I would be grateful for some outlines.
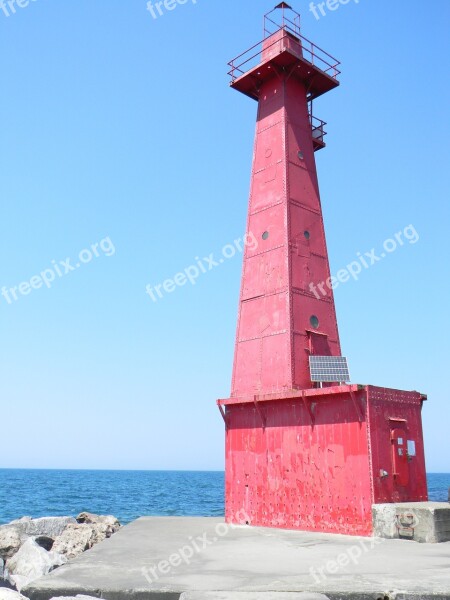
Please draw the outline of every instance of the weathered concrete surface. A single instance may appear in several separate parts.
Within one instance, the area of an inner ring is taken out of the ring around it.
[[[416,503],[381,504],[373,504],[373,519],[375,535],[389,539],[408,538],[420,543],[438,543],[450,541],[450,507],[449,503],[429,502],[418,502]]]
[[[450,600],[450,543],[424,545],[402,540],[375,539],[246,527],[228,528],[219,518],[142,518],[123,528],[116,534],[47,576],[31,584],[21,592],[35,600],[48,600],[55,596],[83,594],[114,600],[179,600],[181,592],[258,592],[258,600],[265,600],[266,592],[313,592],[325,594],[331,599],[373,600],[397,598],[401,600],[438,598]]]
[[[82,595],[78,595],[74,597],[66,597],[68,596],[60,597],[55,597],[50,600],[97,600],[97,598],[95,597]]]
[[[181,595],[179,600],[328,600],[328,597],[322,594],[303,592],[294,593],[278,592],[264,592],[262,597],[260,592],[188,592]]]

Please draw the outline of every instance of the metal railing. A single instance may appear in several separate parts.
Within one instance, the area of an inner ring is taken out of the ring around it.
[[[247,72],[260,65],[262,61],[262,55],[278,44],[283,48],[283,40],[288,38],[291,42],[293,35],[300,44],[302,55],[298,57],[306,61],[326,74],[336,80],[341,72],[338,67],[342,64],[336,59],[306,38],[298,32],[294,32],[289,21],[272,33],[243,53],[238,56],[228,63],[230,70],[228,73],[231,78],[232,83]],[[267,44],[270,37],[274,36],[280,31],[284,31],[283,35],[275,39],[271,44]]]
[[[324,138],[327,134],[324,127],[328,124],[322,120],[317,118],[310,114],[310,120],[313,140],[315,140],[324,143]]]
[[[284,10],[283,9],[281,19],[277,22],[271,17],[275,12],[275,10],[265,15],[264,20],[264,35],[265,39],[266,39],[278,31],[282,28],[289,30],[292,34],[296,36],[300,36],[301,31],[300,26],[300,15],[294,11],[290,11],[294,14],[294,20],[287,18]]]

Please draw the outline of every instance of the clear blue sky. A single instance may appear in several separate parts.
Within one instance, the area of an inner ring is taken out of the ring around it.
[[[212,253],[244,234],[256,104],[228,88],[227,61],[262,38],[262,16],[276,1],[248,0],[190,0],[154,20],[144,0],[36,0],[8,15],[0,9],[1,80],[0,287],[12,288],[26,282],[16,300],[0,296],[1,344],[0,371],[0,467],[183,469],[222,469],[224,426],[214,401],[229,394],[241,265],[240,253],[155,303],[145,292],[146,284],[156,285]],[[420,241],[402,246],[360,276],[335,290],[343,353],[349,358],[353,382],[420,390],[430,395],[423,409],[428,471],[450,471],[448,372],[449,224],[448,201],[449,80],[448,75],[450,3],[446,0],[404,2],[353,0],[317,20],[308,9],[309,1],[292,1],[303,14],[303,34],[342,60],[342,87],[316,102],[315,113],[328,122],[328,146],[317,157],[332,272],[340,269],[409,225],[416,227]],[[48,287],[34,277],[56,265],[62,271]],[[104,240],[94,253],[79,253]]]

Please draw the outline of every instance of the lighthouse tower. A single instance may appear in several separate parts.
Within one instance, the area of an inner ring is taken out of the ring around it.
[[[242,74],[249,64],[247,54],[231,63],[232,87],[258,101],[258,110],[247,229],[258,238],[258,246],[245,254],[240,302],[238,329],[232,383],[232,396],[310,388],[309,354],[341,355],[332,288],[321,285],[323,292],[314,287],[317,282],[326,284],[330,276],[314,152],[324,147],[325,124],[312,116],[313,99],[338,87],[339,63],[310,43],[301,39],[299,16],[294,12],[292,20],[287,17],[288,5],[284,3],[265,17],[266,38],[257,59],[258,65]],[[278,30],[274,17],[281,9],[281,26]]]
[[[257,246],[245,248],[233,370],[231,398],[217,401],[226,425],[226,518],[228,522],[244,521],[254,525],[368,535],[372,533],[372,505],[377,502],[418,501],[427,499],[421,420],[422,394],[349,384],[346,363],[341,353],[314,152],[325,148],[325,123],[313,115],[313,101],[339,86],[339,62],[302,36],[299,15],[284,1],[264,17],[264,40],[230,62],[231,87],[258,102],[247,229],[259,241]]]

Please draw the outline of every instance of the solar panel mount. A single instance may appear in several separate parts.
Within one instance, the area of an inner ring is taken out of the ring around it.
[[[311,381],[315,383],[345,383],[350,382],[350,378],[347,360],[347,357],[337,356],[319,356],[313,355],[309,357]]]

